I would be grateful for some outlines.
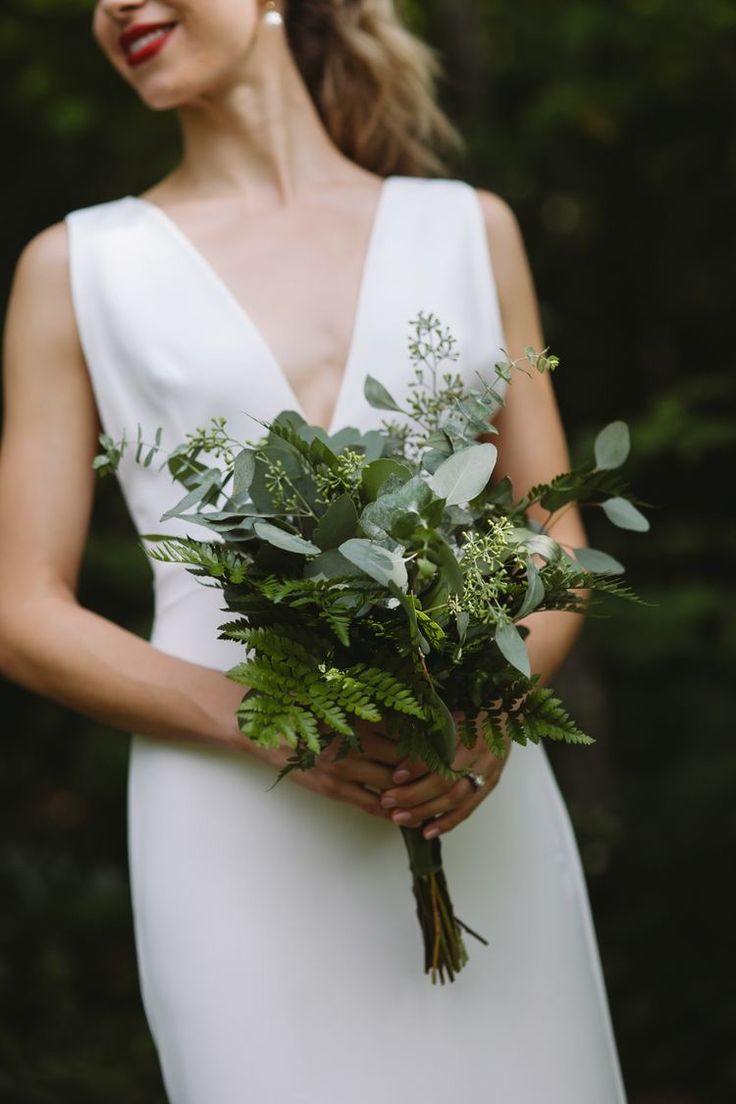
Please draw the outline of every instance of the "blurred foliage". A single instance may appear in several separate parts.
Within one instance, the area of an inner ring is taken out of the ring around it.
[[[539,296],[546,340],[563,361],[555,382],[574,453],[581,454],[604,421],[624,416],[633,427],[632,484],[654,506],[652,535],[620,534],[619,555],[649,607],[610,606],[599,611],[557,680],[582,725],[598,737],[594,748],[549,750],[576,828],[588,880],[630,1104],[718,1104],[736,1098],[733,925],[724,890],[736,840],[736,753],[728,717],[736,648],[736,591],[731,577],[736,527],[722,500],[734,460],[736,384],[727,323],[732,315],[736,146],[734,127],[736,8],[731,0],[569,0],[563,5],[544,0],[410,0],[404,5],[414,25],[439,50],[447,70],[441,97],[468,140],[468,158],[451,172],[507,198],[521,223]],[[138,991],[127,876],[125,782],[128,739],[8,685],[2,687],[6,735],[1,775],[0,914],[0,1101],[27,1104],[100,1101],[160,1104],[165,1098]],[[4,108],[3,294],[20,248],[37,231],[77,207],[141,191],[167,171],[178,153],[176,119],[141,109],[89,40],[89,0],[5,0],[0,17],[0,67]],[[82,581],[82,603],[144,635],[150,623],[149,570],[112,481],[100,489]],[[593,544],[600,522],[588,522]]]

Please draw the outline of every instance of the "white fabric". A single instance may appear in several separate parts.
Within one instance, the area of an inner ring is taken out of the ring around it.
[[[171,1104],[445,1104],[456,1097],[502,1104],[620,1104],[625,1098],[586,890],[570,820],[543,749],[514,747],[497,790],[462,824],[443,839],[447,874],[458,915],[491,940],[487,948],[466,937],[471,960],[454,984],[433,986],[422,970],[421,946],[404,845],[397,827],[286,782],[268,793],[274,772],[251,757],[132,735],[130,758],[128,819],[131,890],[142,996]],[[69,213],[73,303],[103,426],[115,438],[141,424],[148,438],[160,424],[169,447],[212,416],[225,414],[235,435],[258,436],[249,414],[265,420],[298,403],[262,336],[203,256],[162,209],[130,196]],[[407,349],[408,323],[420,310],[434,311],[456,336],[463,375],[489,374],[505,343],[478,195],[466,182],[392,176],[384,184],[367,254],[350,357],[331,427],[375,428],[383,416],[366,405],[361,384],[369,371],[401,398],[412,375]],[[217,640],[217,626],[225,620],[219,592],[201,585],[181,567],[154,565],[155,647],[223,671],[242,658],[240,646]],[[181,523],[159,521],[179,491],[165,473],[136,466],[129,456],[120,469],[121,484],[138,532],[183,532]]]

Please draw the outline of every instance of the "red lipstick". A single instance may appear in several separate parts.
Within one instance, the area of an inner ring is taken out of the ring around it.
[[[119,37],[119,43],[130,66],[135,66],[158,54],[168,40],[175,26],[175,23],[138,23],[132,25],[124,30]]]

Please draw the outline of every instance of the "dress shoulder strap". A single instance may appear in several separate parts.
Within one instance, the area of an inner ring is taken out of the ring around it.
[[[461,179],[395,176],[394,191],[387,212],[382,236],[380,261],[381,281],[375,281],[370,294],[376,298],[368,307],[374,322],[374,342],[368,338],[365,351],[366,363],[377,364],[386,356],[383,334],[401,334],[404,349],[408,319],[414,318],[419,310],[434,313],[443,325],[449,327],[457,343],[457,369],[470,385],[478,385],[477,373],[493,382],[495,362],[506,357],[506,344],[499,297],[480,199],[475,188]],[[502,394],[506,385],[502,380],[496,389]]]
[[[458,178],[426,178],[420,182],[426,187],[430,204],[433,209],[433,234],[440,247],[454,252],[459,248],[462,252],[465,263],[465,275],[461,283],[461,292],[472,298],[480,314],[486,316],[495,336],[504,337],[499,295],[482,206],[476,188],[466,181]]]

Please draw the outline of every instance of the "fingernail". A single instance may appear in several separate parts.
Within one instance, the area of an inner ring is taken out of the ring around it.
[[[406,822],[412,819],[412,814],[407,811],[399,811],[393,814],[393,820],[396,822]]]
[[[383,796],[381,799],[381,804],[383,808],[392,808],[396,806],[397,802],[393,797],[387,796]]]
[[[398,769],[393,775],[393,781],[399,784],[409,781],[411,776],[409,771],[405,769]]]
[[[440,834],[440,829],[436,827],[428,828],[424,833],[424,839],[430,839],[435,837]]]

